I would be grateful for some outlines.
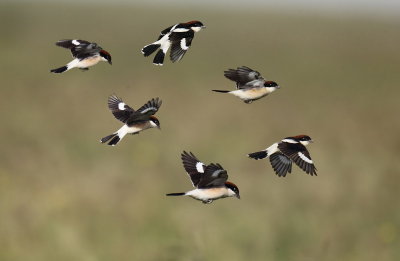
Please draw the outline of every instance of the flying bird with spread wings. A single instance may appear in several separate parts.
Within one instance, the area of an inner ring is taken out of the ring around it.
[[[105,61],[112,65],[111,55],[106,51],[101,48],[97,43],[93,43],[83,40],[79,40],[73,39],[75,40],[61,40],[56,43],[56,45],[65,48],[70,49],[71,52],[74,59],[66,65],[56,69],[51,70],[51,72],[56,73],[62,73],[69,70],[73,68],[78,68],[82,70],[89,70],[87,68],[95,65],[101,61]]]
[[[101,143],[105,143],[108,142],[108,145],[116,146],[127,134],[137,134],[142,131],[151,128],[156,128],[160,129],[160,122],[154,115],[159,109],[162,103],[162,101],[158,98],[154,98],[149,101],[137,110],[135,110],[128,105],[124,103],[122,99],[114,95],[113,95],[108,98],[108,106],[115,118],[124,123],[124,125],[117,131],[101,139]]]

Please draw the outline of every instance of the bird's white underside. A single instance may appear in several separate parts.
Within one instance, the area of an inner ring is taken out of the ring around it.
[[[210,200],[208,199],[214,200],[226,197],[231,197],[237,195],[231,189],[224,187],[220,187],[216,188],[200,189],[195,189],[187,192],[184,194],[198,200],[205,201]]]
[[[262,88],[242,89],[240,89],[228,92],[239,98],[243,100],[249,100],[258,99],[263,97],[267,95],[272,92],[269,88],[262,87]]]
[[[97,54],[95,55],[90,57],[82,60],[76,58],[69,63],[67,65],[67,70],[69,70],[73,68],[87,68],[96,65],[98,62],[107,60]]]

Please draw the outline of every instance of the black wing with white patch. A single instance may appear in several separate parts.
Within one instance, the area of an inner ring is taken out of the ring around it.
[[[159,109],[162,103],[162,101],[157,97],[158,98],[154,98],[149,101],[136,111],[142,114],[150,116],[150,115],[154,115]]]
[[[245,85],[246,83],[263,78],[259,72],[251,69],[251,68],[245,66],[241,66],[236,69],[230,69],[226,71],[224,71],[224,76],[229,79],[236,82],[238,88]]]
[[[226,181],[227,181],[228,177],[227,171],[223,169],[223,168],[219,163],[215,164],[213,163],[207,166],[206,166],[204,174],[201,177],[201,179],[198,185],[198,188],[202,188],[219,187],[224,186]]]
[[[60,40],[55,44],[58,46],[69,49],[76,48],[78,46],[86,46],[92,43],[89,42],[84,40],[80,40],[74,39],[76,40],[67,39],[65,40]]]
[[[122,122],[126,123],[126,122],[134,112],[134,109],[133,109],[128,105],[124,103],[122,99],[114,95],[113,95],[108,98],[108,107],[111,111],[116,119],[120,120]]]
[[[84,59],[93,55],[101,51],[102,49],[100,46],[95,43],[91,43],[87,41],[74,39],[75,40],[61,40],[56,43],[56,45],[62,47],[70,49],[73,57],[80,59]]]
[[[144,105],[134,112],[126,122],[129,127],[133,124],[142,122],[150,120],[150,116],[154,115],[159,109],[162,103],[162,102],[158,97],[154,99],[154,98],[149,101]]]
[[[285,155],[295,162],[296,166],[297,165],[308,174],[313,175],[317,175],[316,173],[316,169],[311,158],[309,153],[305,146],[299,143],[280,142],[278,145],[279,150]]]
[[[206,166],[201,162],[200,162],[194,154],[190,152],[191,153],[184,151],[181,155],[181,160],[182,158],[183,165],[191,180],[194,187],[197,187],[199,183],[204,172]]]
[[[194,36],[194,33],[191,29],[190,31],[183,33],[176,33],[172,34],[176,37],[172,37],[172,44],[171,48],[170,57],[171,61],[174,62],[181,60],[187,51],[190,47]]]
[[[288,157],[281,153],[277,152],[278,153],[273,153],[269,158],[271,164],[276,174],[281,177],[285,177],[287,173],[291,173],[292,167],[292,160]]]

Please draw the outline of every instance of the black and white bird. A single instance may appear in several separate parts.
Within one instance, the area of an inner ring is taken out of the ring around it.
[[[108,52],[104,50],[97,44],[82,40],[78,40],[74,39],[75,40],[61,40],[55,43],[58,46],[63,47],[71,50],[72,55],[75,59],[70,62],[66,65],[56,69],[51,70],[51,72],[56,73],[62,73],[73,68],[78,68],[82,70],[89,70],[87,68],[95,65],[101,61],[105,61],[112,65],[111,56]]]
[[[170,58],[172,62],[180,61],[190,47],[195,33],[206,27],[199,21],[190,21],[186,23],[179,23],[169,27],[163,30],[160,34],[158,40],[142,48],[141,53],[146,57],[150,55],[158,49],[161,48],[156,54],[153,60],[153,64],[163,66],[164,58],[169,48],[171,47]]]
[[[129,106],[123,102],[123,100],[114,95],[113,95],[108,98],[108,106],[115,118],[119,120],[125,124],[117,131],[112,134],[105,137],[101,139],[101,143],[105,143],[108,142],[108,145],[114,146],[118,144],[127,134],[137,134],[140,132],[149,128],[156,128],[160,129],[160,123],[158,119],[154,115],[159,109],[162,103],[162,101],[158,98],[154,98],[149,101],[137,110],[136,111]]]
[[[277,175],[285,177],[287,173],[291,173],[292,167],[292,161],[297,165],[304,171],[312,176],[317,175],[315,166],[308,151],[305,146],[312,142],[311,138],[306,135],[297,135],[299,136],[288,137],[279,142],[275,143],[266,149],[261,151],[248,154],[249,157],[257,160],[262,159],[268,157],[273,168]]]
[[[248,104],[254,101],[266,96],[271,93],[280,88],[280,87],[276,82],[272,81],[268,81],[263,78],[259,72],[245,66],[241,66],[236,69],[230,69],[224,72],[224,76],[232,81],[236,82],[236,90],[231,91],[225,90],[212,90],[216,92],[227,93],[234,95],[239,98]]]
[[[208,166],[201,162],[190,152],[183,151],[181,158],[185,169],[190,178],[195,189],[187,192],[166,194],[169,196],[188,196],[207,204],[212,203],[213,201],[221,198],[232,197],[240,198],[239,190],[237,186],[231,182],[227,182],[228,176],[227,171],[219,164],[210,163]]]

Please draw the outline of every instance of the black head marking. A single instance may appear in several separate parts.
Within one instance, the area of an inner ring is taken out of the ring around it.
[[[111,56],[107,51],[103,50],[100,51],[100,56],[104,58],[108,61],[109,64],[112,64],[112,60]]]
[[[155,123],[158,128],[160,127],[160,123],[158,119],[156,117],[152,116],[151,115],[150,120]]]
[[[299,141],[309,141],[312,139],[307,135],[298,135],[293,137],[291,137]]]
[[[195,20],[194,21],[190,21],[186,23],[189,25],[191,26],[189,27],[204,27],[203,23],[199,21]]]
[[[231,182],[225,182],[225,186],[233,191],[236,195],[240,197],[239,191],[238,187],[233,183]]]
[[[276,82],[272,81],[265,81],[264,86],[265,87],[277,87],[278,85]]]

